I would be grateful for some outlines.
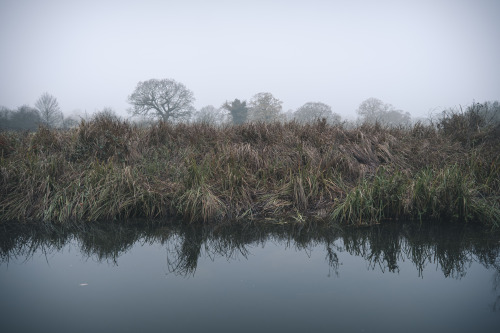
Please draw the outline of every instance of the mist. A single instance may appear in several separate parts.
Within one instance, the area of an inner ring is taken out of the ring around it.
[[[218,107],[233,99],[250,100],[256,93],[269,92],[283,102],[282,111],[296,110],[307,102],[320,102],[330,106],[334,112],[347,119],[356,119],[356,111],[362,102],[372,96],[416,117],[425,117],[444,108],[499,99],[500,85],[500,19],[500,1],[490,1],[252,1],[19,1],[1,0],[0,5],[0,105],[13,109],[25,104],[33,105],[43,93],[48,92],[56,97],[63,112],[69,115],[76,110],[91,113],[109,106],[121,116],[129,116],[127,99],[140,81],[169,78],[181,82],[194,93],[194,105],[198,110],[208,105]]]

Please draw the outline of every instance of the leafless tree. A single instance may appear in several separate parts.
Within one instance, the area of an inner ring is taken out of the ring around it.
[[[340,115],[334,113],[329,105],[319,102],[309,102],[298,108],[294,115],[295,119],[300,122],[310,122],[318,120],[326,119],[327,122],[332,123],[339,123],[341,119]]]
[[[361,103],[357,111],[358,115],[361,116],[364,122],[373,123],[378,122],[387,125],[396,125],[407,124],[411,121],[411,117],[410,113],[402,111],[397,109],[392,105],[384,102],[379,99],[371,97],[367,99]]]
[[[195,99],[192,91],[186,88],[183,84],[171,79],[164,79],[160,80],[154,79],[150,79],[149,81],[139,82],[133,93],[128,97],[128,101],[132,106],[130,112],[134,115],[142,115],[161,119],[164,121],[171,121],[187,119],[194,109],[193,104]]]
[[[63,119],[63,115],[60,109],[57,99],[53,96],[48,93],[43,93],[40,97],[35,104],[36,109],[40,112],[41,123],[48,127],[56,127],[61,124]]]
[[[275,121],[279,119],[279,114],[282,109],[282,101],[276,98],[270,93],[263,92],[257,94],[253,96],[249,103],[250,109],[250,120],[255,121],[259,121],[270,122]]]
[[[216,108],[212,105],[208,105],[203,107],[198,111],[194,113],[194,122],[200,122],[214,125],[218,125],[228,123],[230,116],[229,111],[223,108]]]

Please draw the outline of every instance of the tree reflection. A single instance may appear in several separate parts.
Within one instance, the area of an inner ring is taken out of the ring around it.
[[[325,261],[329,268],[329,275],[338,275],[340,264],[338,254],[345,251],[352,255],[363,257],[367,262],[369,269],[398,274],[401,261],[410,261],[415,267],[419,276],[423,277],[425,268],[429,265],[436,265],[445,276],[459,279],[463,277],[472,263],[477,262],[488,268],[493,268],[496,273],[493,283],[496,292],[500,292],[500,235],[471,225],[462,226],[444,225],[394,224],[364,228],[342,228],[320,224],[273,224],[255,223],[235,225],[220,225],[212,226],[166,222],[155,224],[140,221],[136,223],[108,223],[66,226],[60,225],[32,225],[0,224],[0,263],[7,263],[11,260],[27,260],[38,252],[48,254],[59,251],[69,243],[76,244],[84,256],[100,261],[106,261],[118,264],[119,257],[128,251],[137,243],[148,244],[159,243],[166,247],[167,266],[170,273],[187,277],[195,274],[199,258],[204,256],[213,260],[219,256],[232,260],[242,257],[247,259],[251,247],[258,245],[264,246],[268,242],[275,242],[294,249],[308,253],[316,246],[325,246]],[[500,299],[493,305],[497,310],[500,306]]]

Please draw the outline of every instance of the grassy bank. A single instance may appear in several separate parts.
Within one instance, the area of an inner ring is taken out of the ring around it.
[[[500,226],[500,169],[499,165],[500,133],[498,125],[474,125],[467,119],[469,111],[442,120],[435,126],[418,124],[407,128],[387,128],[376,125],[363,125],[353,128],[329,125],[323,122],[302,125],[297,123],[246,124],[219,128],[204,124],[178,124],[158,123],[148,128],[139,128],[127,122],[99,115],[90,121],[82,121],[78,128],[62,131],[41,128],[35,133],[0,132],[0,220],[65,222],[138,217],[156,218],[168,216],[180,216],[188,222],[227,222],[268,219],[300,223],[313,220],[347,224],[369,224],[391,219],[427,219],[481,223],[496,226]]]

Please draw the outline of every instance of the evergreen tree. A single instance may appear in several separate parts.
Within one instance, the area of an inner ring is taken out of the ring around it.
[[[230,111],[232,117],[233,123],[233,124],[237,125],[238,124],[242,124],[247,120],[248,112],[248,108],[246,104],[246,101],[241,102],[239,99],[235,99],[232,103],[226,102],[222,107]]]

